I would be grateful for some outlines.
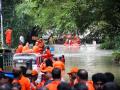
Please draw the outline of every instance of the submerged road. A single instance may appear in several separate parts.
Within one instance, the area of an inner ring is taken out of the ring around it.
[[[61,45],[54,45],[54,49],[55,49],[53,53],[55,54],[55,56],[65,55],[66,63],[65,62],[66,68],[66,72],[68,72],[69,71],[71,67],[76,66],[80,68],[85,69],[88,71],[89,75],[89,79],[91,79],[91,77],[94,73],[101,72],[111,72],[115,75],[116,81],[120,83],[120,65],[118,65],[113,62],[113,58],[112,55],[113,51],[111,50],[102,50],[97,47],[100,45],[95,45],[97,46],[90,44],[92,45],[83,45],[79,47],[72,47],[66,46],[68,47]],[[68,78],[66,74],[66,79]]]

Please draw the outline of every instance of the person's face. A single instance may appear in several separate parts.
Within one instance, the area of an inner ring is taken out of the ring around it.
[[[97,81],[99,82],[94,83],[95,90],[103,90],[103,85],[104,85],[102,81]]]
[[[70,81],[74,81],[76,78],[76,74],[74,73],[72,73],[69,75]]]

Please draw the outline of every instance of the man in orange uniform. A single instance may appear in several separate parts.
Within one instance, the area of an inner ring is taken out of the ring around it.
[[[5,33],[6,37],[6,44],[9,46],[11,46],[11,42],[12,34],[12,28],[8,28]]]
[[[53,64],[53,67],[56,68],[60,68],[61,70],[65,70],[65,66],[63,62],[59,60],[57,62],[56,60]]]
[[[40,48],[38,46],[38,41],[37,43],[36,41],[35,46],[33,46],[33,52],[36,53],[40,53]]]
[[[30,80],[24,76],[23,76],[22,72],[20,68],[16,68],[14,69],[13,70],[13,71],[15,78],[13,81],[14,82],[12,83],[17,82],[21,85],[22,89],[20,90],[30,90]]]
[[[73,69],[72,67],[69,73],[66,74],[68,74],[70,79],[68,80],[70,80],[69,84],[70,86],[74,86],[74,85],[75,80],[77,77],[78,68],[77,67],[73,67]]]
[[[57,90],[57,86],[60,84],[61,80],[61,70],[57,68],[54,68],[52,71],[52,73],[53,81],[46,86],[47,89],[50,90]]]
[[[43,53],[44,47],[44,42],[42,38],[41,37],[38,41],[37,39],[38,45],[38,46],[40,49],[40,53]]]
[[[16,50],[16,53],[22,53],[23,46],[21,42]]]
[[[41,72],[45,73],[43,74],[44,76],[44,82],[43,80],[37,85],[37,89],[40,90],[44,90],[45,86],[46,86],[53,81],[52,77],[52,73],[53,67],[49,66],[47,67],[43,70]]]
[[[26,51],[30,50],[28,41],[24,47],[23,46],[22,52],[28,52]]]
[[[52,56],[49,46],[48,46],[45,51],[44,55],[42,56],[45,58],[50,58]]]
[[[31,80],[32,78],[31,85],[31,90],[36,90],[37,88],[37,83],[35,81],[37,80],[38,76],[38,72],[36,70],[32,70],[32,76]]]
[[[54,69],[55,68],[59,68],[61,71],[61,81],[64,81],[64,78],[63,78],[65,74],[65,65],[62,61],[58,60],[59,61],[55,61],[53,64]]]
[[[45,82],[44,86],[45,86],[52,82],[53,78],[52,80],[52,73],[53,67],[49,66],[47,67],[46,68],[46,69],[41,71],[44,73],[45,73],[46,82]]]
[[[77,78],[78,84],[82,83],[86,85],[88,88],[88,90],[94,90],[94,88],[92,80],[88,80],[88,73],[85,69],[81,69],[79,70],[78,70],[77,74]]]

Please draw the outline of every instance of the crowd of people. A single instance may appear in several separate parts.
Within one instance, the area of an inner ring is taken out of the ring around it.
[[[29,68],[24,66],[14,67],[12,71],[13,72],[5,72],[5,71],[1,69],[0,72],[0,90],[120,90],[119,85],[114,81],[115,77],[114,76],[111,72],[101,73],[96,73],[92,75],[91,80],[88,79],[88,71],[84,69],[80,69],[77,67],[72,67],[68,73],[67,71],[67,74],[69,78],[69,82],[66,82],[64,78],[65,73],[65,59],[64,55],[58,58],[56,57],[50,58],[51,56],[50,48],[48,46],[45,51],[44,58],[43,62],[40,64],[37,70],[33,70]],[[34,46],[33,46],[31,50],[28,42],[26,44],[24,47],[21,43],[16,50],[16,53],[43,53],[44,47],[44,43],[42,39],[38,39],[40,40],[37,40]]]
[[[42,38],[40,38],[40,39],[36,41],[34,46],[31,48],[30,49],[30,44],[27,42],[23,47],[23,43],[21,41],[16,50],[16,53],[43,53],[44,47],[44,42]]]
[[[92,75],[92,80],[88,80],[88,71],[84,69],[80,69],[76,67],[71,68],[71,69],[67,74],[69,77],[69,82],[67,82],[64,80],[65,70],[65,58],[61,57],[59,58],[53,58],[52,60],[50,59],[45,59],[44,62],[40,64],[39,70],[30,70],[30,69],[23,66],[13,68],[13,70],[11,73],[5,72],[2,69],[0,72],[0,90],[120,90],[119,86],[118,85],[114,80],[115,79],[114,75],[110,72],[102,73],[96,73]]]

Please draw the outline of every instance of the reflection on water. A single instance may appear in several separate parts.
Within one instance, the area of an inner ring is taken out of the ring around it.
[[[94,73],[101,72],[111,72],[115,75],[116,81],[120,83],[120,65],[116,65],[112,60],[113,60],[111,53],[112,55],[112,51],[110,50],[101,50],[97,48],[99,46],[97,45],[98,46],[89,45],[78,47],[70,47],[66,46],[68,47],[61,45],[54,45],[55,49],[55,52],[54,52],[56,56],[65,55],[66,61],[66,72],[68,72],[69,71],[71,67],[76,66],[80,67],[78,68],[83,68],[87,70],[89,74],[89,78],[91,79],[91,77]]]

